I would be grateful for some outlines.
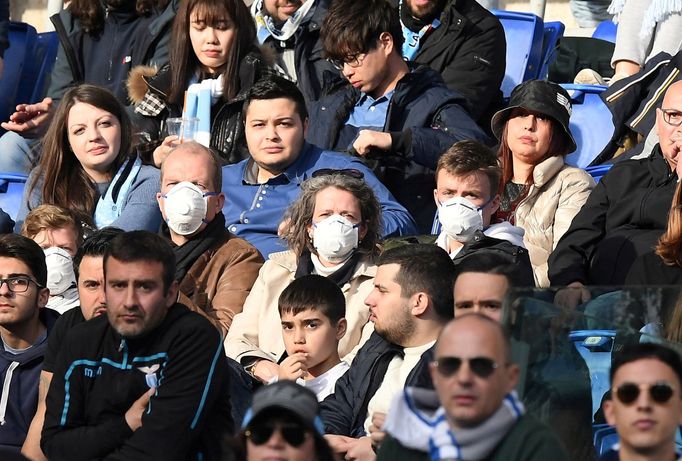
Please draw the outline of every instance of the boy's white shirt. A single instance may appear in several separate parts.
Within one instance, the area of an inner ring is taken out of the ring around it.
[[[319,403],[326,398],[326,397],[334,392],[336,382],[349,368],[349,366],[346,362],[342,361],[324,373],[310,380],[305,380],[300,378],[296,380],[296,383],[313,391],[316,395]],[[274,376],[267,384],[271,384],[276,382],[279,380],[278,376]]]

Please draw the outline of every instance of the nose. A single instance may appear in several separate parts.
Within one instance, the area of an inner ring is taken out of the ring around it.
[[[279,140],[278,132],[277,131],[277,127],[275,123],[268,123],[266,127],[266,139],[273,141],[275,141]]]
[[[138,304],[137,294],[134,285],[133,287],[131,283],[126,290],[124,301],[124,307],[128,309],[134,309]]]
[[[217,43],[217,35],[215,29],[212,27],[206,27],[205,32],[205,39],[207,43],[209,43],[213,44]]]
[[[0,290],[0,295],[7,296],[11,296],[12,294],[11,290],[9,288],[8,282],[6,281],[1,281]]]
[[[355,70],[355,69],[351,67],[348,63],[343,63],[343,66],[341,70],[342,73],[345,78],[349,78],[354,74]]]
[[[369,295],[365,298],[364,303],[365,305],[369,307],[373,307],[375,305],[374,298],[374,290],[372,290]]]
[[[99,127],[96,124],[95,126],[88,130],[88,139],[91,141],[96,141],[100,139],[101,139],[101,135]]]
[[[286,444],[284,439],[279,428],[275,428],[271,436],[265,444],[270,448],[284,448]]]
[[[530,114],[525,117],[524,116],[525,125],[526,129],[533,131],[535,130],[537,120],[535,115],[531,114]]]
[[[467,385],[473,383],[473,374],[469,366],[468,361],[463,361],[458,370],[456,376],[457,382],[461,385]]]

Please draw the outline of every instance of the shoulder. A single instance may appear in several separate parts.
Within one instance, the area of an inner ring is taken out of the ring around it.
[[[557,176],[563,180],[564,182],[567,181],[570,183],[577,182],[589,185],[592,187],[596,184],[594,180],[591,175],[584,170],[580,168],[574,167],[565,164],[559,172]]]
[[[504,457],[499,459],[509,459],[504,456],[521,456],[517,459],[538,460],[545,460],[541,457],[551,453],[556,461],[563,461],[569,459],[561,442],[551,429],[546,425],[542,423],[529,414],[524,414],[508,433],[495,451],[495,453]],[[525,452],[525,457],[521,455]],[[496,455],[493,459],[498,459]]]
[[[183,304],[179,303],[175,303],[169,310],[163,323],[159,326],[162,336],[169,336],[183,338],[191,338],[202,337],[205,341],[213,336],[219,340],[220,333],[212,323],[203,316],[191,310]]]
[[[223,185],[241,185],[241,182],[235,183],[235,178],[241,181],[245,169],[247,164],[251,160],[247,158],[239,162],[234,164],[224,165],[222,168],[222,172],[224,179],[227,179],[228,183]]]
[[[229,238],[222,243],[216,250],[214,254],[217,256],[221,256],[231,258],[236,256],[251,255],[262,257],[257,248],[244,239],[229,233]]]
[[[474,26],[470,32],[474,35],[485,33],[492,29],[498,29],[503,32],[502,26],[498,18],[493,14],[483,7],[476,0],[459,0],[450,3],[450,11],[451,17],[463,17]]]
[[[289,250],[279,252],[271,253],[268,260],[263,264],[263,270],[266,274],[272,271],[282,272],[283,270],[287,272],[295,272],[297,267],[297,261],[298,259],[293,251]]]
[[[160,170],[154,166],[148,165],[142,165],[139,171],[136,179],[138,182],[145,181],[153,180],[158,181],[160,180]]]

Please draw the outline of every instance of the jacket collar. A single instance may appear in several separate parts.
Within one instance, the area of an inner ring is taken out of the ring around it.
[[[273,253],[268,257],[274,263],[279,265],[291,272],[295,274],[297,267],[297,259],[295,254],[290,250],[286,250],[281,252]],[[373,262],[371,257],[366,256],[361,258],[350,280],[354,280],[361,277],[373,278],[376,274],[377,265]]]
[[[533,172],[533,181],[535,186],[539,188],[548,183],[565,165],[563,156],[553,156],[546,159],[534,167]]]

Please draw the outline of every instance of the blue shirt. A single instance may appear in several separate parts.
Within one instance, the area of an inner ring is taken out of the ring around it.
[[[357,169],[363,172],[365,180],[375,193],[382,208],[383,237],[395,235],[411,235],[416,233],[416,226],[412,218],[405,208],[399,204],[372,172],[357,158],[330,151],[325,151],[306,142],[297,160],[282,173],[261,184],[256,184],[249,180],[249,167],[254,166],[250,158],[236,164],[223,166],[223,191],[226,198],[223,210],[228,230],[256,246],[263,256],[267,259],[271,253],[287,250],[286,243],[277,236],[277,229],[286,210],[299,196],[301,183],[310,177],[314,171],[324,168],[343,169]]]
[[[394,90],[391,90],[384,95],[376,99],[373,98],[364,92],[356,103],[345,124],[357,127],[372,128],[382,131],[385,124],[387,113]]]

